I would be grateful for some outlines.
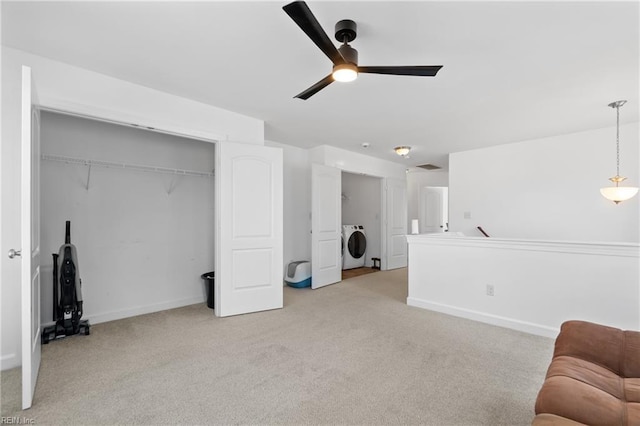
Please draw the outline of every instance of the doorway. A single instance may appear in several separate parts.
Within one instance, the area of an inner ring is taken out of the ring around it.
[[[342,191],[342,175],[345,170],[317,163],[311,163],[311,177],[312,260],[311,265],[312,271],[311,287],[315,289],[341,281],[342,265],[342,236],[343,228],[341,191]],[[381,255],[379,259],[380,270],[385,270],[407,267],[407,246],[406,241],[407,225],[407,185],[406,178],[388,177],[376,177],[380,194],[380,205],[374,211],[379,211],[379,223]]]
[[[382,199],[382,178],[342,171],[341,205],[343,230],[342,241],[342,262],[343,268],[342,279],[377,271],[380,266],[381,250],[382,243],[381,239],[382,225],[381,217]],[[375,265],[378,269],[373,269]]]

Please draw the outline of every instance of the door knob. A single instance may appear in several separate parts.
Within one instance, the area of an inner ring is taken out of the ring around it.
[[[17,256],[21,256],[21,250],[10,249],[8,253],[8,257],[11,259],[12,259]]]

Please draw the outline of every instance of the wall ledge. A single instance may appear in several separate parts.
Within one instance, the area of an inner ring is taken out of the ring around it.
[[[606,242],[534,240],[498,238],[470,237],[456,235],[422,234],[420,235],[407,235],[407,241],[409,245],[422,245],[495,249],[508,250],[517,250],[594,255],[640,258],[640,244],[636,243]]]

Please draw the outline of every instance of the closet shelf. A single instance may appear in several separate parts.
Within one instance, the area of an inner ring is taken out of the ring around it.
[[[215,173],[209,172],[205,172],[168,168],[152,166],[130,164],[97,160],[84,159],[71,157],[43,154],[41,158],[46,161],[63,162],[61,163],[80,165],[92,167],[93,166],[110,168],[125,169],[147,172],[188,176],[203,177],[213,177]]]

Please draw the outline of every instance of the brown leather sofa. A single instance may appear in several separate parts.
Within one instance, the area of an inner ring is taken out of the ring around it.
[[[536,426],[567,425],[610,425],[623,426],[640,425],[640,331],[627,331],[583,321],[568,321],[563,324],[556,340],[554,354],[543,385],[539,392],[535,406],[536,415],[532,424]]]

